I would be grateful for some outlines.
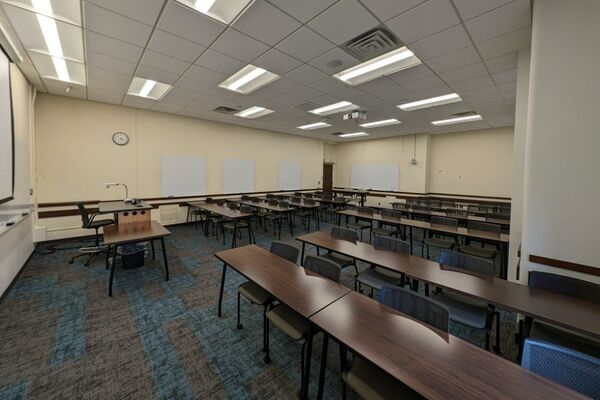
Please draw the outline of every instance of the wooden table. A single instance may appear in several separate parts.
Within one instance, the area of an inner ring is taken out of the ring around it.
[[[308,318],[343,296],[351,292],[349,288],[305,269],[256,245],[249,245],[238,248],[222,251],[215,254],[218,259],[223,262],[223,268],[218,307],[218,318],[222,316],[222,304],[227,266],[232,268],[249,280],[255,282],[274,297],[304,317]],[[305,386],[300,390],[303,394],[302,398],[306,398],[312,351],[312,333],[307,336],[307,357],[305,367]]]
[[[360,199],[360,207],[364,207],[367,195],[368,195],[368,191],[367,190],[357,189],[334,189],[331,191],[335,194],[339,193],[344,194],[358,195]]]
[[[151,214],[150,210],[154,207],[144,201],[135,205],[129,202],[119,201],[98,202],[98,214],[114,214],[114,220],[118,223],[125,223],[149,221],[151,220]]]
[[[462,236],[468,238],[496,242],[499,244],[501,249],[502,265],[501,277],[506,279],[507,275],[507,255],[509,238],[508,234],[474,230],[461,227],[454,227],[446,225],[436,224],[431,224],[430,222],[387,216],[379,214],[372,214],[361,212],[357,210],[342,210],[337,212],[338,216],[338,226],[340,223],[341,216],[360,218],[395,225],[400,225],[409,227],[409,233],[411,252],[413,247],[412,232],[413,228],[423,229],[425,232],[432,231],[454,236]]]
[[[312,211],[313,212],[317,229],[320,229],[320,225],[319,206],[315,200],[311,199],[303,199],[300,201],[295,201],[293,197],[288,201],[291,206]],[[312,201],[314,204],[307,203],[306,204],[306,200]]]
[[[401,273],[422,282],[470,296],[513,311],[600,338],[600,314],[597,304],[556,294],[545,290],[529,288],[528,286],[493,277],[488,277],[461,272],[455,269],[441,266],[436,262],[407,254],[385,251],[363,242],[352,242],[334,237],[328,232],[314,232],[295,238],[302,242],[303,255],[306,243],[342,254],[392,271]]]
[[[532,373],[511,362],[446,333],[424,324],[361,294],[351,292],[310,317],[310,321],[323,331],[428,399],[458,400],[473,399],[537,399],[541,400],[560,399],[582,399],[586,397]],[[328,339],[326,335],[323,344],[318,398],[322,398]]]
[[[436,216],[456,219],[460,221],[468,221],[485,222],[500,225],[506,227],[510,225],[510,219],[490,218],[474,215],[462,215],[452,214],[448,215],[447,211],[467,212],[467,209],[446,208],[440,207],[433,207],[429,210],[423,209],[417,209],[410,207],[397,209],[384,207],[377,207],[381,209],[387,209],[405,213],[422,215],[431,217],[432,216]]]
[[[103,235],[104,243],[108,248],[106,262],[106,267],[109,268],[109,258],[112,252],[112,265],[110,271],[108,294],[112,297],[112,286],[116,262],[117,248],[121,245],[146,241],[150,241],[152,245],[154,259],[154,247],[153,240],[160,239],[162,248],[165,271],[165,280],[169,280],[168,264],[164,237],[172,233],[156,221],[152,221],[125,223],[105,226],[103,230]]]
[[[224,205],[220,205],[216,203],[196,202],[187,202],[188,206],[195,207],[209,212],[232,220],[234,225],[233,228],[232,247],[235,247],[236,243],[236,237],[239,221],[243,219],[250,219],[255,214],[248,212],[242,212],[238,210],[230,208]],[[252,240],[253,235],[250,222],[248,220],[248,228],[250,240]],[[205,224],[205,235],[208,236],[208,224]]]
[[[238,201],[238,203],[252,207],[262,209],[272,213],[284,214],[288,214],[288,222],[290,231],[290,235],[294,236],[293,235],[293,221],[290,215],[294,211],[294,207],[285,207],[278,205],[280,204],[274,205],[269,204],[266,200],[259,199],[259,201],[255,202],[248,200]]]

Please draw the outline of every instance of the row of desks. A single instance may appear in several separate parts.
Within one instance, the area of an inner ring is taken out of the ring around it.
[[[280,301],[293,309],[312,323],[311,329],[317,329],[354,351],[425,397],[432,399],[509,399],[518,398],[541,399],[571,399],[584,397],[521,368],[520,366],[446,333],[433,328],[332,281],[314,274],[255,245],[218,252],[214,255],[224,263],[218,311],[220,317],[225,275],[227,265],[262,287]],[[357,243],[358,251],[348,248],[336,247],[350,255],[359,255],[363,258],[379,257],[375,260],[386,265],[405,265],[401,262],[393,262],[390,253],[367,247],[371,245]],[[326,352],[322,351],[318,397],[322,396],[325,374]],[[312,336],[309,334],[305,375],[310,377]],[[599,334],[600,326],[597,315],[588,323]],[[570,305],[572,314],[581,313],[580,304]],[[305,398],[308,392],[308,378],[302,391]],[[298,238],[307,244],[311,234]],[[405,268],[407,273],[419,268],[413,265]],[[478,285],[471,281],[463,289]],[[422,264],[434,267],[433,263],[426,262]],[[529,297],[536,297],[538,293],[530,293]],[[323,241],[309,240],[324,245]],[[323,351],[328,346],[325,339]]]

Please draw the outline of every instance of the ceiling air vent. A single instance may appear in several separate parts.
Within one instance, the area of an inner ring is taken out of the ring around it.
[[[387,30],[381,27],[378,27],[349,41],[342,45],[342,48],[348,53],[362,61],[366,61],[401,47],[403,44],[397,37]]]
[[[231,114],[238,113],[240,110],[229,107],[223,106],[219,106],[212,111],[225,114]]]

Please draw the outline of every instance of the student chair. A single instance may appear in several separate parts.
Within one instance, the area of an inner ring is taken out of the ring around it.
[[[374,266],[371,267],[359,273],[355,280],[355,289],[362,293],[362,285],[371,288],[370,296],[372,296],[374,290],[380,290],[385,285],[392,285],[396,286],[404,283],[405,279],[404,275],[390,271],[386,269]],[[394,252],[409,254],[410,250],[410,245],[408,242],[389,237],[381,236],[376,236],[374,240],[374,246],[376,249]]]
[[[374,237],[379,236],[393,236],[398,235],[400,226],[396,224],[384,223],[380,223],[379,226],[373,226],[370,231],[371,235],[371,242]],[[391,210],[385,209],[380,211],[381,217],[402,218],[402,213],[395,210]]]
[[[424,253],[426,248],[426,253],[427,259],[430,259],[430,247],[433,247],[441,249],[450,250],[454,248],[458,244],[456,240],[456,236],[451,235],[447,234],[439,234],[436,236],[444,236],[442,237],[435,237],[430,234],[425,236],[421,243],[421,257],[424,257]],[[443,225],[451,227],[458,227],[458,220],[456,219],[444,217],[432,216],[429,222],[433,225]],[[446,237],[451,237],[451,239],[444,238]]]
[[[75,259],[86,256],[88,257],[84,264],[84,265],[88,267],[92,259],[98,254],[106,252],[106,248],[100,245],[99,229],[105,226],[111,225],[116,222],[112,219],[104,219],[95,221],[94,219],[98,213],[89,213],[83,202],[77,202],[77,204],[80,214],[82,222],[82,229],[91,229],[95,230],[95,247],[82,247],[79,254],[73,257],[69,260],[69,264],[73,264]]]
[[[347,228],[356,230],[360,232],[360,239],[362,242],[363,231],[367,229],[367,230],[371,231],[372,227],[373,227],[372,220],[367,221],[359,219],[361,217],[355,217],[355,221],[351,221],[346,223]],[[359,207],[358,212],[372,216],[374,213],[374,209],[367,207]]]
[[[489,242],[494,244],[495,248],[494,249],[486,248],[485,246],[488,242],[484,240],[478,240],[481,244],[480,246],[476,246],[469,244],[459,246],[458,250],[463,253],[473,256],[492,259],[495,259],[498,251],[497,243]],[[495,233],[499,235],[501,232],[501,225],[491,223],[474,221],[467,221],[467,229],[472,230]]]
[[[325,254],[321,256],[337,264],[342,269],[351,266],[355,266],[355,276],[359,273],[356,261],[355,259],[330,251]],[[357,242],[357,235],[356,231],[335,226],[333,226],[330,231],[331,235],[338,239],[345,240],[353,242]]]

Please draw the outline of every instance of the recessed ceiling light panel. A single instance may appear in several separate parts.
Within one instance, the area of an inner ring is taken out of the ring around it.
[[[402,122],[396,119],[385,119],[387,120],[383,120],[371,122],[359,125],[362,127],[367,128],[373,128],[387,126],[399,124]]]
[[[220,84],[219,87],[240,93],[247,94],[279,78],[279,76],[262,68],[260,68],[249,64]]]
[[[340,134],[339,137],[346,138],[351,138],[355,137],[368,136],[369,134],[365,132],[357,132],[353,133],[350,133]]]
[[[332,126],[332,125],[327,123],[321,122],[316,122],[318,123],[314,123],[300,126],[296,127],[299,129],[308,130],[312,130],[319,129]]]
[[[228,25],[243,13],[254,0],[175,0],[211,18]]]
[[[455,124],[460,123],[478,121],[483,119],[480,115],[468,115],[470,116],[458,117],[449,119],[434,121],[430,122],[434,125],[439,126]]]
[[[421,62],[409,49],[403,47],[384,54],[334,75],[337,78],[351,85],[357,85],[387,75],[406,69],[419,65]]]
[[[128,94],[140,97],[147,98],[154,100],[159,100],[171,89],[171,85],[143,78],[138,77],[134,77],[127,92]]]
[[[357,109],[360,107],[348,101],[343,101],[336,103],[330,105],[311,110],[309,112],[314,114],[321,115],[329,115],[341,112]]]
[[[253,107],[252,107],[235,114],[235,116],[252,119],[260,117],[275,112],[272,110],[270,110],[263,107],[255,106]]]
[[[456,93],[449,94],[412,102],[399,105],[397,107],[405,111],[412,111],[416,110],[449,104],[462,101],[461,97]]]

